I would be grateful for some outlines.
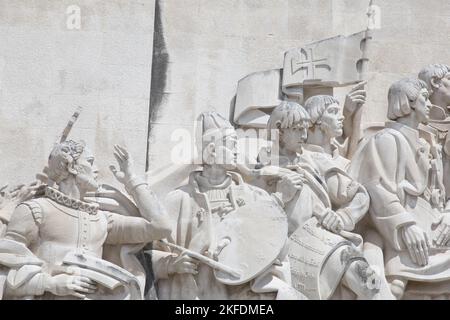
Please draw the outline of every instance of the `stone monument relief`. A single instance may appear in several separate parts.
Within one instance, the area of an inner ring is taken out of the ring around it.
[[[241,0],[228,30],[215,23],[219,37],[202,30],[211,20],[185,25],[186,62],[179,63],[181,39],[176,33],[178,25],[170,25],[175,0],[154,0],[130,5],[130,17],[149,14],[154,21],[152,32],[142,18],[133,27],[121,20],[120,31],[87,41],[104,44],[97,54],[85,52],[84,58],[94,72],[61,70],[42,76],[50,109],[32,85],[19,87],[10,74],[20,64],[5,53],[0,62],[0,119],[3,136],[12,137],[22,126],[19,115],[17,127],[4,115],[14,97],[33,95],[36,119],[46,119],[41,128],[24,128],[23,137],[34,136],[25,144],[10,142],[16,148],[0,167],[0,299],[11,300],[357,300],[450,299],[450,67],[441,55],[415,49],[420,59],[400,70],[385,71],[379,53],[388,36],[397,32],[393,25],[382,26],[384,9],[389,22],[393,2],[373,1],[352,7],[364,24],[339,24],[338,11],[353,2],[341,0],[330,11],[340,33],[321,33],[294,43],[278,37],[277,21],[271,21],[273,30],[270,52],[277,49],[278,59],[263,50],[256,59],[239,47],[236,54],[222,48],[222,41],[236,41],[235,26],[249,37],[261,31],[243,23],[249,1]],[[84,10],[103,11],[83,1],[82,7],[70,6],[67,28],[71,31],[99,28],[92,17],[82,20]],[[252,9],[266,17],[273,10],[310,4],[310,0],[282,1],[277,4],[262,1]],[[227,58],[241,61],[229,65],[230,75],[220,63],[208,65],[209,74],[197,74],[196,68],[187,68],[191,62],[207,58],[217,62]],[[131,59],[119,49],[140,42],[149,33],[153,34],[153,45]],[[22,12],[11,4],[10,17],[0,9],[0,40]],[[213,17],[233,5],[198,4],[195,18],[202,19],[203,10]],[[68,54],[57,50],[54,40],[55,65],[62,66]],[[306,16],[327,7],[328,2],[320,0],[323,6],[309,6]],[[58,12],[58,3],[52,6],[31,8],[38,11]],[[52,105],[56,100],[71,104],[62,111]],[[120,80],[108,82],[120,64]],[[1,140],[2,156],[13,147]],[[53,74],[58,74],[61,83],[51,87]],[[194,47],[207,42],[220,49]],[[409,45],[401,55],[412,56]],[[195,72],[197,83],[185,75]],[[113,5],[110,12],[126,10]],[[255,63],[266,56],[270,63]],[[38,146],[35,136],[44,135]],[[133,75],[137,68],[146,75]],[[37,152],[29,162],[25,156]],[[437,9],[450,10],[445,4]]]

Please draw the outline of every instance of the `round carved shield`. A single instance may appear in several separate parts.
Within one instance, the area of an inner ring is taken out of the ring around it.
[[[217,280],[228,285],[237,285],[245,283],[253,279],[271,266],[278,256],[286,243],[288,230],[288,224],[286,215],[282,209],[273,202],[266,200],[246,204],[226,216],[221,222],[217,229],[218,243],[225,239],[229,241],[228,245],[224,247],[218,256],[218,261],[236,271],[241,276],[237,277],[216,269],[214,271]]]

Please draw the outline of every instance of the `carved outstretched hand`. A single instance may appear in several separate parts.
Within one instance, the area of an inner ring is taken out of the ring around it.
[[[447,243],[450,239],[450,213],[445,213],[438,223],[437,231],[437,235],[435,239],[433,239],[435,242],[437,246],[443,246],[447,244]]]
[[[112,172],[118,181],[124,184],[131,179],[134,175],[134,162],[132,158],[128,152],[124,147],[118,145],[114,145],[114,155],[119,165],[120,171],[113,165],[109,167]]]
[[[402,234],[403,240],[409,252],[412,261],[420,266],[424,266],[428,264],[429,252],[431,245],[429,240],[425,232],[419,227],[415,225],[410,225],[402,228]]]
[[[365,104],[366,100],[366,92],[365,88],[364,88],[367,83],[367,81],[363,81],[354,86],[351,90],[346,96],[346,98],[344,106],[344,111],[347,116],[351,116],[360,108]]]
[[[6,215],[7,216],[11,215],[17,205],[32,198],[36,193],[36,192],[41,185],[40,181],[35,181],[28,185],[21,184],[9,190],[8,189],[8,184],[0,188],[0,218],[6,219]]]

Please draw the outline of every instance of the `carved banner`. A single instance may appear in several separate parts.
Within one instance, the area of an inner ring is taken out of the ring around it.
[[[365,31],[348,36],[339,36],[315,42],[300,48],[293,49],[285,53],[282,83],[282,88],[283,92],[289,95],[301,95],[302,87],[307,86],[313,86],[334,87],[350,85],[357,82],[360,77],[360,66],[363,54],[365,35]]]
[[[290,50],[285,53],[283,69],[276,69],[253,73],[240,80],[238,84],[232,117],[235,124],[242,127],[265,128],[270,113],[283,99],[289,99],[303,103],[304,95],[325,94],[332,94],[332,88],[354,84],[361,80],[363,71],[363,61],[368,61],[364,54],[366,46],[367,31],[362,31],[349,36],[339,36],[311,43],[302,47]],[[309,89],[308,93],[303,89]]]

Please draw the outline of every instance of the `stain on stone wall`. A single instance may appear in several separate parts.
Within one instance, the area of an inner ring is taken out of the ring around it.
[[[166,86],[169,57],[164,36],[164,30],[162,20],[162,15],[160,1],[162,0],[156,0],[155,3],[154,30],[152,66],[151,85],[148,130],[148,136],[152,135],[152,123],[158,118],[158,112],[164,98],[164,90]],[[147,153],[146,169],[148,170],[149,166],[148,153],[150,142],[149,138],[147,145]]]

